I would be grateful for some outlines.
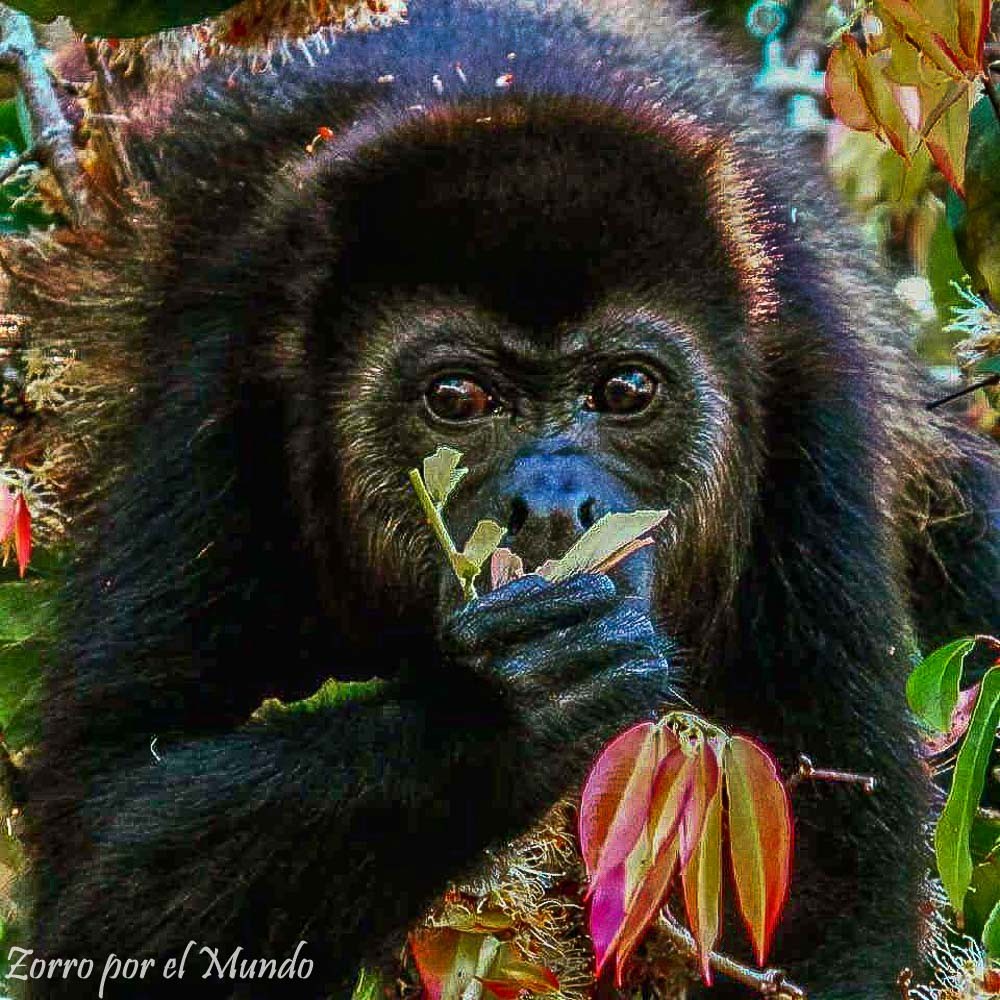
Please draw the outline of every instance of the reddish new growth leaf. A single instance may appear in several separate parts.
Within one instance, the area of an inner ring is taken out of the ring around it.
[[[30,560],[32,547],[31,528],[31,516],[23,493],[11,494],[6,487],[0,485],[0,546],[3,550],[3,561],[5,566],[12,548],[16,556],[20,575],[23,579]]]
[[[448,927],[423,930],[410,934],[410,945],[426,1000],[458,1000],[474,980],[481,983],[487,996],[499,1000],[518,1000],[525,996],[544,996],[559,992],[558,978],[546,967],[524,960],[509,942],[501,942],[490,934],[464,932]]]
[[[730,851],[738,904],[751,938],[758,963],[763,966],[778,919],[787,897],[792,857],[793,831],[790,803],[772,758],[758,744],[738,735],[729,741],[725,755],[726,790],[728,805]]]
[[[875,0],[865,7],[860,23],[865,46],[846,29],[827,63],[826,91],[835,115],[851,129],[872,132],[895,149],[906,160],[922,143],[952,188],[962,196],[971,105],[976,99],[980,79],[988,74],[984,62],[984,47],[989,18],[989,0]]]
[[[580,841],[589,877],[589,918],[598,975],[614,955],[617,981],[621,986],[623,967],[668,898],[679,874],[688,922],[697,945],[703,981],[712,984],[710,957],[721,927],[723,811],[728,808],[729,843],[737,899],[761,965],[787,895],[791,863],[792,825],[787,795],[771,759],[759,746],[741,737],[730,737],[685,713],[676,713],[657,723],[638,724],[611,742],[595,763],[585,785],[580,810]]]

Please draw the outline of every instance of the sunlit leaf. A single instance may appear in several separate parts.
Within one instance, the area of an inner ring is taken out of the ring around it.
[[[496,589],[524,576],[524,566],[521,558],[509,549],[500,547],[494,551],[491,558],[491,589]]]
[[[910,708],[922,724],[940,733],[949,729],[952,714],[959,697],[959,690],[964,660],[975,644],[974,638],[966,637],[949,643],[932,652],[909,675],[906,685],[906,695]]]
[[[870,131],[889,143],[904,160],[909,158],[912,141],[912,130],[897,100],[892,87],[873,60],[863,54],[856,39],[850,35],[845,35],[840,46],[832,52],[827,64],[826,91],[835,114],[846,126],[859,131]]]
[[[478,570],[496,549],[507,530],[492,520],[479,520],[463,549],[462,554]]]
[[[723,758],[728,805],[730,850],[738,905],[750,935],[758,963],[763,966],[778,919],[787,897],[791,870],[793,829],[789,799],[772,758],[752,740],[737,736],[730,740]]]
[[[936,90],[928,93],[929,97],[938,99],[928,114],[936,116],[932,127],[924,126],[924,140],[937,166],[951,187],[960,195],[964,196],[966,160],[966,155],[970,126],[970,98],[972,91],[967,80],[959,84],[953,84],[940,92]]]
[[[462,457],[462,453],[448,446],[440,446],[434,453],[423,460],[423,479],[428,492],[437,505],[443,505],[451,493],[468,471],[466,468],[459,468],[458,464]]]
[[[958,46],[957,18],[947,18],[931,21],[909,0],[878,0],[879,15],[894,20],[899,34],[908,37],[932,63],[935,67],[954,79],[961,79],[969,68],[968,59]],[[953,12],[955,0],[948,0]],[[952,35],[951,41],[946,35]]]
[[[631,546],[638,539],[658,525],[670,513],[665,510],[641,510],[628,513],[611,513],[600,518],[565,554],[561,559],[549,561],[535,571],[553,583],[580,573],[595,572],[624,549]]]
[[[716,790],[708,803],[702,832],[695,849],[682,873],[685,907],[689,926],[698,948],[698,956],[703,982],[708,986],[712,986],[712,975],[709,957],[718,939],[721,927],[720,918],[722,883],[722,786],[717,782]]]
[[[984,676],[966,736],[959,751],[949,793],[935,830],[935,851],[939,874],[953,908],[960,913],[972,876],[972,860],[969,842],[970,831],[982,794],[986,771],[992,751],[1000,712],[1000,669],[990,669]]]

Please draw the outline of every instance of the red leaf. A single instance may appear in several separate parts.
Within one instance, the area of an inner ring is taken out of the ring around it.
[[[558,992],[560,982],[551,970],[539,964],[520,961],[513,957],[513,949],[508,945],[504,945],[500,954],[500,959],[488,977],[478,977],[483,986],[499,1000],[518,1000],[526,992],[533,996],[543,996]]]
[[[428,1000],[440,1000],[445,985],[452,971],[461,938],[461,932],[448,928],[416,931],[410,934],[410,945],[420,979]]]
[[[632,727],[608,744],[593,766],[583,789],[579,817],[579,832],[582,852],[593,892],[602,873],[614,868],[628,856],[646,825],[650,814],[654,773],[665,754],[680,744],[671,731],[648,722]]]
[[[31,516],[23,494],[18,494],[14,502],[14,515],[13,520],[14,542],[20,577],[24,577],[31,555],[32,544],[31,533]]]
[[[604,874],[600,880],[593,882],[589,891],[589,928],[595,953],[596,967],[599,975],[617,943],[626,917],[625,900],[625,864],[623,862]]]
[[[724,766],[728,806],[730,850],[738,905],[752,941],[757,961],[763,967],[778,919],[787,897],[792,860],[793,828],[789,799],[772,758],[752,740],[739,736],[731,738],[725,753]]]
[[[617,948],[616,971],[616,985],[621,986],[624,966],[635,950],[649,926],[656,917],[664,902],[676,869],[679,844],[678,838],[674,838],[665,843],[635,895],[621,929]]]

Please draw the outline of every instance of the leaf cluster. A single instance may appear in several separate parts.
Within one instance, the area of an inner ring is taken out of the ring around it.
[[[875,0],[857,9],[852,23],[846,25],[827,65],[827,94],[836,115],[849,128],[873,133],[909,162],[920,146],[926,148],[954,191],[965,193],[965,163],[971,110],[984,74],[984,48],[989,16],[989,0]]]

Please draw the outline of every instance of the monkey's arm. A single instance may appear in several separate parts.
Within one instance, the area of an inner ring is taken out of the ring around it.
[[[147,757],[104,769],[87,800],[95,850],[41,912],[36,948],[47,956],[157,956],[159,970],[191,940],[218,950],[222,961],[240,944],[248,948],[246,958],[290,956],[301,939],[308,943],[300,955],[317,963],[302,993],[314,997],[325,987],[340,998],[361,962],[393,932],[402,933],[436,892],[462,873],[490,842],[517,834],[579,777],[602,741],[668,696],[666,662],[648,619],[606,577],[580,577],[549,588],[537,577],[509,585],[459,612],[448,626],[442,656],[412,676],[392,682],[377,700],[250,724],[241,731],[164,749],[159,763]],[[144,997],[159,987],[177,989],[159,973],[144,985]],[[253,942],[268,942],[266,956],[248,954]],[[209,966],[203,954],[192,965],[198,976]],[[217,978],[203,987],[213,996],[220,995]],[[123,878],[122,872],[142,871],[142,880]]]

